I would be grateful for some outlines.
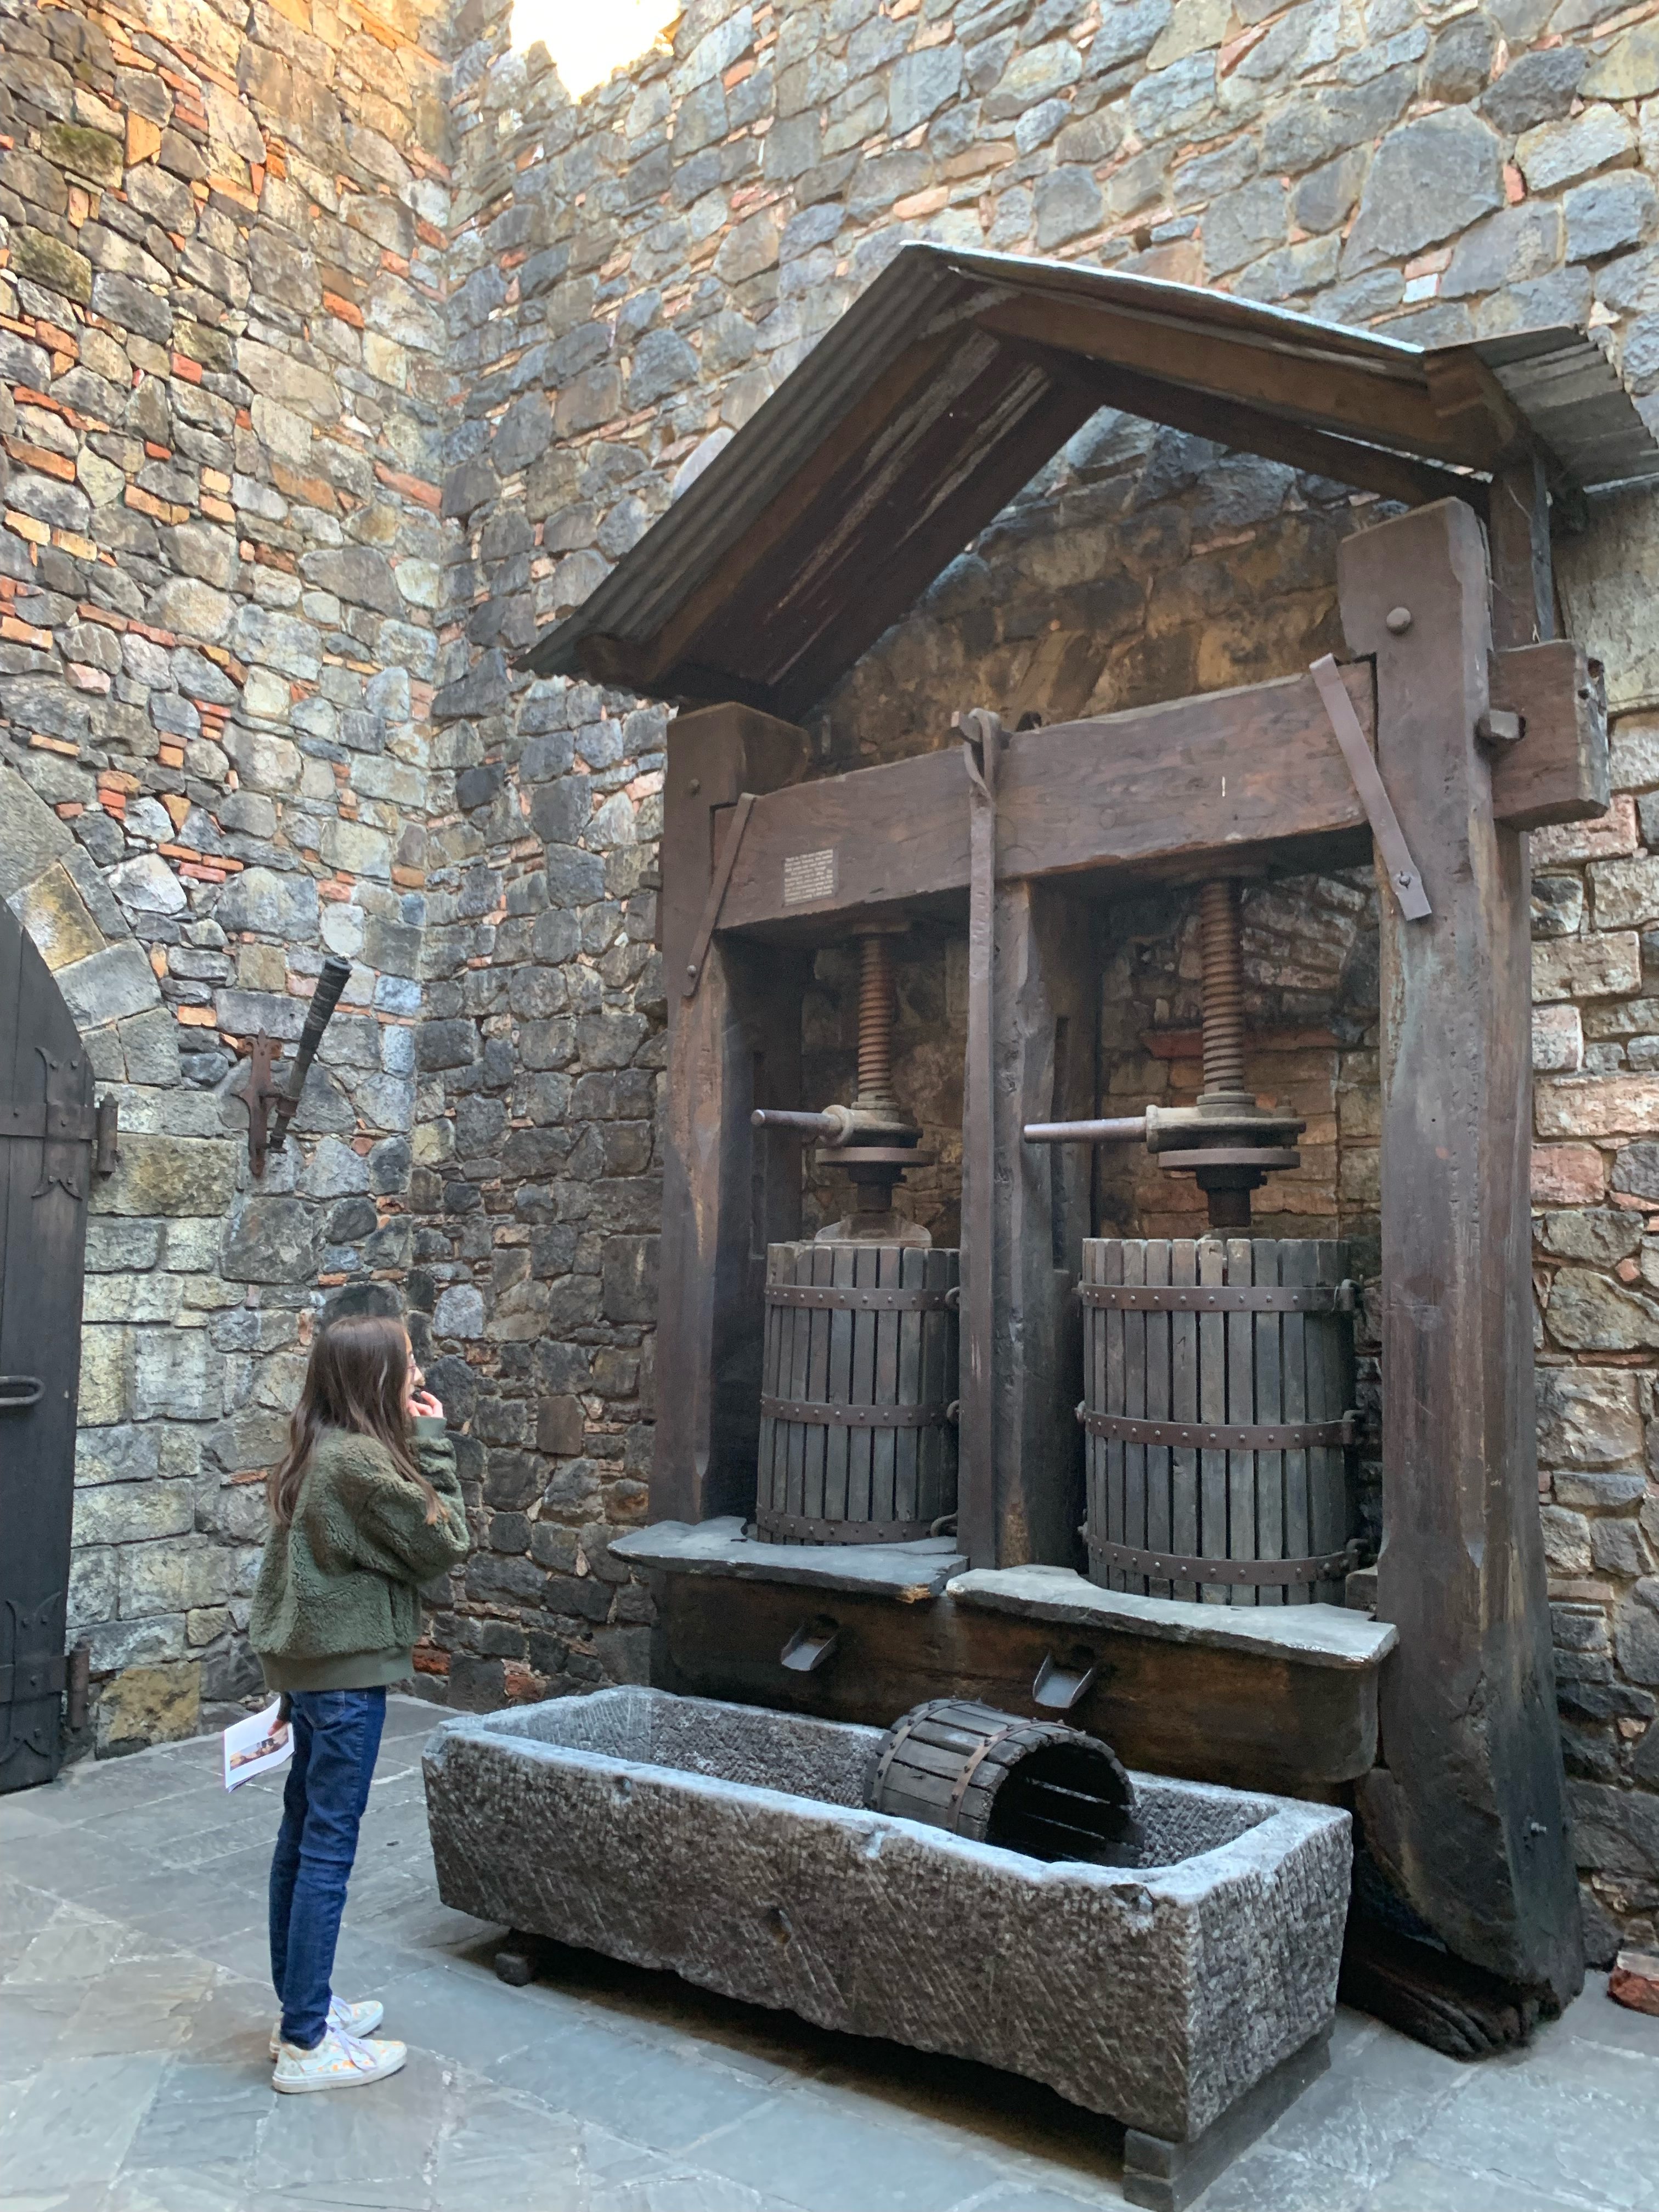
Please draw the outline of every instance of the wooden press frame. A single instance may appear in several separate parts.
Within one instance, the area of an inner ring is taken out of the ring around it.
[[[1493,481],[1487,526],[1461,498],[1424,506],[1348,538],[1338,556],[1346,685],[1431,902],[1430,918],[1407,922],[1382,890],[1382,1548],[1378,1609],[1401,1635],[1382,1686],[1383,1759],[1358,1786],[1366,1840],[1414,1905],[1458,1954],[1522,1984],[1569,1991],[1582,1971],[1537,1510],[1530,1272],[1530,827],[1596,815],[1607,805],[1605,714],[1583,651],[1555,638],[1542,480],[1530,462]],[[1079,1337],[1073,1287],[1089,1224],[1089,1154],[1025,1147],[1022,1124],[1092,1112],[1092,1055],[1054,1053],[1062,1023],[1090,1035],[1101,958],[1099,902],[1135,879],[1182,880],[1266,864],[1292,872],[1363,861],[1371,834],[1314,681],[1303,676],[1008,737],[1000,745],[991,1035],[971,1020],[968,1051],[995,1073],[969,1098],[991,1127],[964,1127],[964,1362],[980,1283],[990,1421],[963,1424],[959,1493],[963,1544],[977,1567],[1067,1559]],[[766,1246],[799,1233],[799,1146],[750,1128],[752,1107],[800,1100],[800,1010],[815,950],[870,918],[967,915],[970,781],[959,744],[846,775],[813,780],[805,732],[748,707],[728,704],[684,715],[672,726],[665,796],[662,933],[670,1010],[653,1521],[752,1511]],[[1494,708],[1522,717],[1520,739],[1492,741]]]

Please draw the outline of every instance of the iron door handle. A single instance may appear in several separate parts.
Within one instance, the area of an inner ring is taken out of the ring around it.
[[[44,1394],[44,1385],[39,1378],[25,1376],[0,1376],[0,1413],[15,1410],[25,1410],[40,1401]]]

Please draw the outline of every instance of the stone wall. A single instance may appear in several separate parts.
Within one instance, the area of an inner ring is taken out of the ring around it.
[[[1201,283],[1425,341],[1567,320],[1601,329],[1651,420],[1659,420],[1659,25],[1655,10],[1573,0],[1259,6],[1248,0],[820,0],[796,6],[697,0],[658,48],[573,107],[540,50],[511,53],[503,0],[469,0],[455,20],[450,351],[463,396],[447,441],[444,506],[461,535],[434,714],[428,961],[414,1283],[483,1449],[485,1544],[428,1656],[462,1700],[526,1695],[640,1667],[644,1598],[607,1559],[606,1531],[646,1511],[656,1183],[653,1125],[665,1008],[651,939],[665,720],[630,698],[514,676],[509,654],[582,599],[671,500],[678,477],[740,426],[905,237],[1060,255]],[[1562,1642],[1563,1709],[1600,1950],[1618,1922],[1648,1938],[1659,1898],[1659,1498],[1647,1441],[1659,1377],[1659,1269],[1644,1255],[1659,1045],[1659,873],[1638,793],[1659,790],[1640,714],[1659,703],[1650,611],[1628,579],[1655,556],[1649,509],[1613,501],[1563,561],[1563,592],[1577,633],[1609,648],[1623,795],[1605,826],[1536,841],[1540,872],[1540,1340],[1543,1485]],[[1377,510],[1334,485],[1102,416],[870,654],[814,720],[824,769],[947,742],[950,711],[975,702],[1054,717],[1286,673],[1335,644],[1334,545]],[[1284,1223],[1375,1237],[1375,941],[1368,884],[1342,880],[1253,892],[1246,906],[1261,1079],[1310,1112],[1307,1173],[1282,1199]],[[1121,910],[1104,993],[1110,1090],[1160,1096],[1188,1080],[1196,978],[1182,901]],[[950,1234],[961,985],[949,948],[917,943],[902,995],[899,1076],[943,1155],[918,1206]],[[845,963],[827,954],[805,1016],[814,1085],[840,1091],[851,1043]],[[1162,1177],[1105,1192],[1127,1228],[1168,1206]]]
[[[201,1702],[258,1686],[242,1634],[264,1519],[262,1474],[280,1446],[313,1314],[325,1297],[391,1302],[407,1265],[429,703],[444,556],[434,455],[448,392],[441,295],[447,204],[437,0],[336,11],[307,0],[134,0],[110,8],[0,0],[0,887],[48,959],[121,1117],[120,1168],[94,1190],[88,1249],[70,1632],[90,1642],[100,1749],[191,1731]],[[291,1040],[325,954],[348,957],[352,975],[289,1149],[252,1183],[236,1047],[259,1030]]]

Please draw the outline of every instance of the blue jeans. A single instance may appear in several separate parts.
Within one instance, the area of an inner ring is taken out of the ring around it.
[[[290,1693],[294,1750],[284,1792],[283,1814],[270,1875],[270,1941],[272,1980],[282,2009],[282,2039],[307,2049],[314,2047],[325,2031],[339,1924],[384,1724],[386,1691],[377,1687]]]

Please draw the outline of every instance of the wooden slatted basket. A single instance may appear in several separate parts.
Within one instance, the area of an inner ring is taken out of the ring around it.
[[[1352,1303],[1346,1246],[1334,1241],[1211,1237],[1200,1240],[1087,1239],[1084,1250],[1085,1395],[1078,1412],[1086,1431],[1087,1540],[1090,1577],[1103,1587],[1180,1599],[1249,1604],[1343,1601],[1347,1546],[1358,1524],[1352,1481]]]
[[[1132,1782],[1110,1747],[1101,1740],[1056,1723],[1023,1718],[975,1702],[945,1698],[914,1707],[890,1729],[872,1756],[865,1794],[870,1808],[1048,1861],[1068,1859],[1102,1864],[1137,1865],[1141,1848]]]
[[[757,1533],[771,1541],[838,1544],[915,1540],[956,1512],[958,1251],[839,1241],[769,1247],[757,1511]]]

